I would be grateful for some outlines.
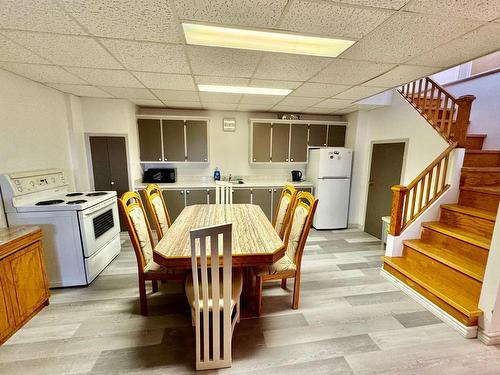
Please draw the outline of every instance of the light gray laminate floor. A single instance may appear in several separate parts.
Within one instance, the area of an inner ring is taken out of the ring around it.
[[[299,310],[290,310],[292,282],[287,290],[282,290],[277,283],[265,283],[263,315],[260,319],[246,319],[236,326],[233,340],[233,367],[217,373],[273,374],[500,374],[500,352],[498,347],[488,347],[475,340],[465,340],[379,275],[381,250],[379,242],[368,234],[354,230],[317,232],[312,230],[303,261],[301,301]],[[151,316],[145,317],[138,314],[138,296],[135,258],[128,241],[124,240],[122,253],[89,287],[53,290],[50,306],[46,308],[0,348],[0,374],[57,374],[80,373],[111,374],[120,373],[177,374],[192,373],[194,364],[194,337],[189,313],[181,285],[174,283],[163,284],[161,292],[149,297]]]

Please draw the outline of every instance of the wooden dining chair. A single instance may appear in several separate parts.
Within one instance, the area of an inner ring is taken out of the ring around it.
[[[233,184],[232,184],[228,182],[220,181],[216,181],[216,190],[215,203],[218,204],[232,204],[233,200]]]
[[[286,282],[288,278],[294,278],[294,287],[292,305],[292,309],[297,309],[299,305],[300,282],[301,262],[305,244],[307,239],[314,215],[318,202],[311,193],[305,192],[298,192],[293,204],[290,221],[285,233],[284,241],[286,252],[284,256],[276,262],[269,266],[254,267],[253,270],[256,276],[256,301],[257,315],[260,316],[262,307],[262,288],[263,282],[274,280],[281,280],[281,284],[282,288],[286,288]]]
[[[167,230],[171,225],[171,221],[168,212],[160,187],[156,184],[149,184],[144,191],[144,195],[149,212],[150,211],[157,234],[158,241],[161,239]]]
[[[118,204],[123,218],[126,224],[130,239],[135,252],[138,268],[139,289],[140,301],[140,310],[142,315],[147,315],[148,311],[146,291],[146,281],[151,280],[153,293],[158,292],[158,280],[165,280],[182,279],[182,275],[177,274],[153,261],[153,252],[154,244],[152,232],[140,197],[137,192],[125,192],[118,200]]]
[[[187,277],[185,287],[187,299],[191,306],[193,323],[196,333],[196,370],[214,369],[231,366],[231,353],[232,333],[240,315],[240,299],[243,281],[241,269],[232,270],[232,224],[225,224],[190,230],[190,240],[192,263],[192,274]],[[210,259],[220,259],[212,263]],[[222,260],[222,273],[220,266]],[[218,257],[222,253],[222,259]]]
[[[272,224],[281,239],[283,239],[288,223],[295,198],[297,191],[294,186],[290,185],[284,185],[280,198],[276,206],[275,213],[273,219]]]

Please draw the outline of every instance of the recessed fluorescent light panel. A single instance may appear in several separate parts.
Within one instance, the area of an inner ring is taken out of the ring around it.
[[[199,90],[205,92],[233,93],[240,94],[249,94],[266,95],[285,96],[289,94],[292,90],[287,89],[265,88],[256,87],[234,86],[208,85],[198,84]]]
[[[283,33],[242,29],[187,23],[182,23],[183,28],[187,43],[195,45],[232,48],[296,54],[331,57],[336,57],[356,42],[355,41],[340,39],[325,38]]]

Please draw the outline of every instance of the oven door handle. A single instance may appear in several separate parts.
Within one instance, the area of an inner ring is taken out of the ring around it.
[[[93,214],[98,211],[104,208],[108,208],[116,204],[116,199],[110,199],[96,205],[89,208],[81,212],[84,216],[88,216]]]

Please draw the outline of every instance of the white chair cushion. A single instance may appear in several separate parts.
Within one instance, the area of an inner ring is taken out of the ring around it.
[[[164,234],[167,231],[168,227],[168,222],[165,210],[161,199],[159,196],[155,196],[152,200],[151,202],[154,210],[159,222],[160,228]]]
[[[289,238],[287,247],[286,252],[290,259],[294,260],[297,249],[299,242],[305,223],[307,217],[309,212],[304,206],[299,205],[295,209],[293,216],[291,225],[292,225]]]
[[[143,212],[140,207],[134,207],[129,213],[130,218],[134,226],[139,242],[142,253],[146,264],[145,269],[147,269],[149,265],[153,258],[153,247],[149,236],[145,218]]]
[[[291,271],[296,271],[296,266],[291,258],[286,254],[282,258],[277,261],[270,266],[264,266],[254,267],[254,273],[258,276],[262,276],[278,274],[282,272]]]
[[[232,271],[232,285],[231,308],[232,308],[238,303],[242,290],[243,281],[242,272],[240,268],[234,268]],[[190,275],[186,278],[185,289],[186,295],[189,303],[194,310],[195,306],[195,297],[192,274],[188,274]],[[219,276],[219,295],[220,293],[219,305],[222,309],[224,304],[223,299],[223,283],[222,281],[223,277],[222,272]],[[203,311],[203,294],[201,282],[201,277],[199,277],[200,311]],[[208,290],[209,292],[209,298],[208,302],[209,310],[212,310],[213,304],[211,292],[212,290],[211,286],[211,282],[209,282]]]
[[[276,218],[275,229],[279,235],[281,231],[284,224],[285,216],[287,210],[290,203],[290,198],[287,196],[283,196],[283,198],[282,198],[278,209],[278,213]]]

